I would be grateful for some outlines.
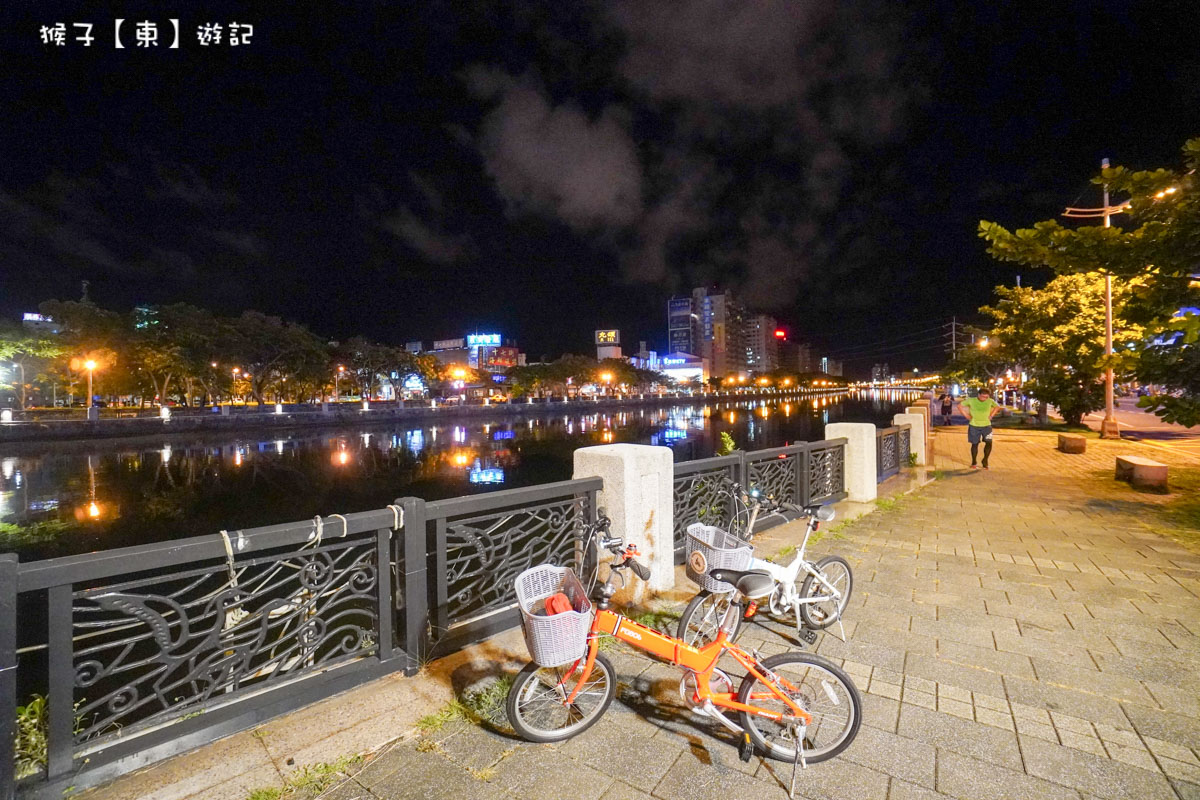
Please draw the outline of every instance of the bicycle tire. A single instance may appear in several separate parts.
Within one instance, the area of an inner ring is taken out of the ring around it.
[[[835,757],[846,749],[856,737],[862,722],[862,697],[848,676],[838,667],[824,658],[806,653],[792,651],[771,656],[759,662],[761,666],[787,680],[798,689],[791,695],[813,719],[806,730],[804,754],[807,763],[816,763]],[[787,745],[787,728],[767,718],[743,711],[739,713],[742,726],[758,749],[770,758],[790,762],[795,759],[796,747]],[[791,710],[765,687],[759,691],[769,697],[751,698],[760,681],[752,674],[745,677],[738,693],[738,702],[776,710]],[[829,742],[818,745],[814,739],[827,729],[834,734]],[[842,713],[830,712],[829,707],[844,709]],[[810,677],[816,680],[816,684],[809,684]]]
[[[817,571],[824,575],[826,580],[840,588],[840,580],[836,574],[837,570],[844,573],[844,589],[839,603],[801,603],[799,607],[802,621],[809,629],[820,630],[827,628],[839,619],[847,606],[853,589],[853,576],[851,567],[848,561],[840,556],[831,555],[818,560],[814,565]],[[810,597],[825,596],[823,587],[811,573],[807,575],[799,591],[802,599]],[[824,571],[832,564],[837,565],[832,576]]]
[[[726,610],[733,597],[733,592],[718,593],[702,590],[691,600],[680,618],[676,632],[677,638],[694,647],[701,648],[715,640]],[[733,641],[742,630],[743,618],[739,615],[729,640]],[[699,621],[693,621],[694,615],[699,615]]]
[[[603,716],[615,695],[616,677],[611,663],[603,654],[597,653],[593,670],[588,683],[569,709],[560,701],[565,697],[556,690],[564,674],[571,666],[545,668],[532,661],[521,669],[514,680],[507,697],[506,710],[509,721],[516,733],[525,740],[538,743],[563,741],[585,731]],[[563,688],[567,694],[574,689],[575,681],[569,679]],[[593,689],[598,676],[603,682],[602,686]],[[575,671],[580,672],[584,666],[582,660]],[[561,718],[561,723],[553,727],[548,726]]]

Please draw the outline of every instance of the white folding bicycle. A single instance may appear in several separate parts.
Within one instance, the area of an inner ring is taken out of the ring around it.
[[[692,570],[700,576],[707,571],[707,557],[715,551],[730,552],[735,544],[744,549],[753,538],[755,524],[761,513],[776,514],[790,511],[807,520],[804,538],[790,563],[784,565],[753,557],[743,569],[764,572],[773,578],[775,586],[766,602],[771,614],[777,616],[793,615],[798,635],[810,642],[815,641],[815,633],[805,633],[824,629],[839,621],[853,590],[852,570],[846,559],[836,555],[825,556],[814,563],[805,558],[808,541],[821,523],[834,519],[834,512],[831,506],[812,505],[803,507],[763,497],[755,489],[744,494],[739,486],[734,486],[735,495],[746,507],[746,514],[735,514],[735,533],[740,532],[739,517],[745,518],[744,540],[728,536],[725,542],[705,543],[688,538],[688,559],[698,559]],[[689,602],[678,624],[677,637],[697,648],[714,640],[733,597],[733,590],[715,591],[705,588]],[[729,638],[736,638],[745,620],[756,614],[757,608],[750,604]]]

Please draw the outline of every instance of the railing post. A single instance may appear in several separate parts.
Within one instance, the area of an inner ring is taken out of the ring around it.
[[[0,554],[0,800],[13,800],[15,792],[16,680],[16,649],[15,624],[17,589],[18,557],[13,554]]]
[[[47,778],[53,780],[70,772],[73,764],[74,738],[74,691],[72,585],[55,585],[48,589],[48,709]]]
[[[404,568],[404,598],[405,620],[404,648],[410,659],[410,667],[405,674],[412,675],[416,673],[428,650],[427,620],[428,616],[428,592],[426,503],[422,498],[406,497],[396,501],[404,510],[403,546]]]
[[[394,602],[391,575],[391,529],[383,528],[376,531],[376,565],[378,632],[378,657],[381,662],[389,661],[395,656],[394,619]]]
[[[809,495],[809,482],[808,478],[811,443],[802,443],[802,449],[797,454],[795,461],[796,465],[795,469],[796,481],[794,495],[795,503],[803,507],[810,504]]]

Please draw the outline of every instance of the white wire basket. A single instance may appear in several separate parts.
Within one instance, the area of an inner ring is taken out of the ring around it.
[[[569,664],[581,658],[585,654],[592,615],[592,606],[580,581],[570,568],[545,564],[530,568],[517,576],[515,586],[518,603],[521,613],[525,640],[532,659],[543,667],[555,667]],[[549,616],[545,612],[545,600],[560,591],[570,599],[573,610]]]
[[[753,547],[729,532],[715,526],[693,523],[686,530],[686,552],[685,567],[688,578],[705,590],[715,593],[723,593],[733,591],[735,587],[729,583],[713,579],[709,574],[714,569],[746,570],[750,568],[753,556]],[[698,571],[694,566],[694,553],[700,553],[703,557],[704,572]]]

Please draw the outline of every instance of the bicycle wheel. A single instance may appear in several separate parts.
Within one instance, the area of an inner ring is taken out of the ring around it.
[[[715,593],[703,590],[690,601],[678,623],[676,637],[693,647],[700,648],[716,640],[719,629],[728,608],[733,598],[733,592]],[[743,619],[739,615],[732,635],[728,638],[733,641],[741,629]]]
[[[861,723],[861,697],[856,687],[839,667],[820,657],[802,652],[787,652],[766,658],[759,663],[778,677],[778,688],[785,690],[796,704],[813,718],[804,731],[803,754],[808,763],[820,762],[838,755],[854,740]],[[772,758],[789,762],[795,760],[797,731],[788,724],[740,711],[741,724],[757,747]],[[786,714],[791,713],[791,708],[751,674],[743,680],[738,693],[738,702]]]
[[[608,708],[615,694],[616,679],[612,665],[604,655],[597,653],[592,673],[569,707],[564,702],[573,690],[583,669],[583,660],[569,677],[570,665],[553,668],[543,668],[535,662],[528,663],[517,675],[508,694],[506,707],[509,720],[517,734],[526,740],[539,743],[561,741],[580,733],[596,722]]]
[[[840,592],[840,596],[835,596],[811,574],[807,575],[800,589],[800,599],[816,597],[825,599],[814,602],[805,602],[800,605],[800,612],[802,620],[810,629],[818,630],[826,628],[838,620],[848,603],[853,587],[853,578],[850,565],[843,557],[832,555],[822,558],[814,564],[816,570],[834,587]]]

